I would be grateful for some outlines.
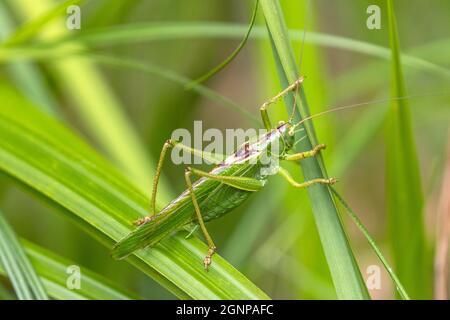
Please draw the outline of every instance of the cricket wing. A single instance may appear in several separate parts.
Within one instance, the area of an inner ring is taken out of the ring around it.
[[[148,221],[127,235],[114,246],[111,252],[112,257],[117,260],[124,259],[139,249],[156,245],[160,241],[174,231],[181,228],[192,220],[192,210],[189,210],[188,206],[182,206],[173,211],[165,212],[162,214],[156,215],[152,220]]]

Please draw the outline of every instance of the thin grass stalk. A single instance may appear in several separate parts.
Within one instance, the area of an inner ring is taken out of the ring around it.
[[[328,187],[321,185],[311,186],[308,191],[320,237],[338,298],[343,299],[370,299],[361,274],[339,217],[338,210]],[[281,85],[294,82],[299,76],[283,15],[278,1],[262,0],[261,4],[272,41],[274,50],[275,59],[279,61]],[[326,172],[322,162],[319,157],[304,160],[301,164],[303,173],[306,180],[317,178],[326,177]],[[307,127],[307,138],[298,144],[297,151],[303,151],[309,149],[317,143],[313,127],[310,123]],[[296,120],[298,121],[309,114],[309,110],[304,90],[300,90],[301,103],[296,111]],[[293,100],[292,95],[286,104],[287,112],[291,111]]]

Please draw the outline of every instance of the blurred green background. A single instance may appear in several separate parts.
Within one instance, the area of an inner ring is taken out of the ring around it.
[[[208,225],[222,255],[271,297],[277,299],[333,299],[335,294],[305,190],[293,190],[281,179],[274,177],[266,189],[255,195],[241,208]],[[389,48],[389,41],[385,1],[316,0],[312,1],[282,0],[282,5],[289,29],[305,29],[305,45],[293,41],[302,74],[306,76],[304,87],[313,113],[335,106],[390,98],[390,60],[375,56],[374,50],[368,54],[357,52],[357,47],[345,49],[333,48],[331,43],[319,44],[314,41],[316,32],[358,40]],[[427,271],[416,276],[425,279],[427,288],[424,297],[432,298],[433,277],[432,258],[436,243],[441,189],[446,158],[450,112],[449,80],[450,54],[450,2],[444,0],[420,1],[397,0],[395,4],[401,52],[441,66],[447,74],[407,64],[403,68],[408,94],[421,96],[410,99],[413,131],[419,158],[425,205],[423,226],[426,236]],[[339,179],[338,187],[391,261],[392,233],[388,233],[385,196],[385,143],[384,118],[389,102],[368,107],[336,113],[314,120],[320,142],[328,144],[323,154],[329,175]],[[194,120],[203,120],[203,128],[248,128],[254,125],[247,117],[170,80],[130,68],[98,65],[99,78],[113,95],[151,159],[156,160],[164,142],[176,128],[192,129]],[[61,216],[53,213],[58,209],[33,196],[5,176],[0,176],[0,207],[19,235],[93,270],[146,298],[153,299],[174,298],[169,292],[126,263],[112,261],[108,251]],[[250,18],[254,1],[148,0],[92,0],[82,4],[82,30],[63,31],[72,36],[94,29],[138,23],[221,22],[238,24],[244,29]],[[53,68],[44,61],[27,64],[28,69],[19,71],[19,63],[1,62],[0,78],[13,84],[34,102],[44,105],[116,164],[135,183],[150,192],[151,181],[140,180],[126,169],[127,154],[113,155],[91,129],[108,121],[108,113],[100,120],[92,112],[79,110],[77,98],[79,81]],[[182,34],[172,39],[141,41],[123,45],[89,45],[89,50],[118,56],[158,66],[194,79],[222,61],[239,43],[244,33],[235,37],[189,37]],[[268,38],[250,40],[236,59],[226,68],[207,82],[206,86],[237,103],[256,117],[261,104],[281,90]],[[381,289],[369,290],[373,298],[393,298],[393,286],[363,236],[343,214],[344,223],[364,279],[368,265],[379,265],[382,271]],[[25,1],[2,0],[0,4],[1,38],[7,40],[8,32],[34,15],[39,15],[40,5]],[[168,163],[163,167],[168,189],[175,195],[184,189],[183,168]],[[372,3],[382,8],[382,30],[369,30],[366,26],[367,8]],[[287,117],[281,104],[270,113],[281,120]],[[302,176],[297,165],[288,167],[298,181]],[[259,11],[256,25],[264,29],[264,19]],[[92,79],[87,75],[83,80],[87,86]],[[30,86],[30,77],[36,81]]]

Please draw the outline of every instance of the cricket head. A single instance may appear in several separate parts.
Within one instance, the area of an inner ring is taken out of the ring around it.
[[[295,143],[295,131],[293,130],[293,126],[290,121],[287,122],[281,121],[278,126],[277,129],[280,135],[280,139],[284,147],[282,153],[286,153],[292,149],[294,147]]]

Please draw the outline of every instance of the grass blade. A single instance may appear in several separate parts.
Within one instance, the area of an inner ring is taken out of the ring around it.
[[[70,219],[97,240],[109,248],[133,229],[132,221],[147,214],[148,200],[145,196],[118,173],[113,167],[70,131],[54,120],[43,115],[33,106],[29,104],[8,87],[4,86],[0,88],[0,96],[3,102],[0,112],[0,135],[6,139],[0,139],[0,169],[35,192],[61,207]],[[186,232],[181,232],[164,240],[154,248],[139,251],[127,261],[142,270],[180,298],[207,299],[268,299],[267,295],[219,256],[215,256],[212,268],[206,273],[201,262],[207,249],[206,245],[195,237],[185,239]]]
[[[143,189],[148,187],[148,183],[153,177],[153,168],[157,166],[149,157],[142,143],[136,133],[133,125],[128,119],[123,108],[115,95],[105,81],[103,76],[92,62],[83,57],[75,58],[64,56],[68,59],[59,60],[53,63],[49,60],[50,72],[64,93],[74,104],[74,109],[85,124],[88,130],[94,138],[106,151],[118,166],[129,174],[133,181]],[[16,9],[17,13],[27,19],[33,19],[38,15],[51,11],[54,5],[54,1],[50,0],[33,1],[29,0],[15,0],[10,2],[11,6]],[[47,41],[66,35],[69,31],[64,26],[64,20],[54,20],[39,34],[40,38]],[[171,192],[164,178],[163,178],[158,201],[166,203],[169,199]],[[66,49],[75,50],[83,50],[82,46],[76,43],[66,45]]]
[[[339,217],[338,211],[327,186],[314,186],[308,189],[316,222],[337,295],[341,299],[366,299],[370,298],[353,254]],[[279,61],[281,82],[285,86],[287,82],[293,83],[299,76],[284,20],[278,1],[261,0],[261,4],[271,38],[273,42],[275,59]],[[308,180],[313,178],[322,177],[326,175],[323,165],[319,160],[314,158],[301,163],[305,179]],[[312,144],[316,144],[314,128],[310,125],[307,131],[308,136],[299,146],[297,151],[312,149]],[[301,90],[302,102],[300,110],[304,117],[309,114],[303,90]],[[290,100],[286,105],[288,113],[293,103],[292,96]],[[299,110],[297,110],[297,121],[300,117]]]
[[[44,78],[37,68],[32,63],[26,62],[19,62],[8,65],[7,70],[17,85],[25,95],[38,104],[45,111],[50,114],[56,115],[56,99],[50,91],[47,84],[44,80]],[[0,41],[9,36],[14,29],[14,25],[4,3],[0,3]]]
[[[342,197],[335,189],[336,188],[330,187],[335,196],[341,203],[344,206],[350,217],[363,234],[378,257],[382,263],[395,285],[399,293],[404,300],[409,300],[409,296],[401,283],[399,279],[377,245],[357,215],[350,207],[345,201]]]
[[[102,276],[84,267],[80,267],[81,277],[81,285],[79,289],[69,289],[66,284],[67,279],[69,276],[66,269],[70,266],[76,265],[76,263],[67,259],[61,257],[28,241],[22,240],[22,245],[30,259],[30,261],[35,269],[49,295],[53,298],[62,300],[73,299],[121,300],[128,299],[138,299],[140,298],[120,288],[114,283]]]
[[[430,266],[425,242],[423,214],[423,198],[418,160],[411,125],[411,119],[408,101],[400,99],[392,102],[388,116],[387,139],[387,165],[386,169],[387,193],[387,200],[389,220],[389,229],[392,245],[394,260],[399,276],[412,298],[425,298],[431,296],[431,280],[426,275],[431,274],[427,271]],[[393,5],[392,1],[388,0],[389,37],[392,55],[392,76],[391,89],[393,98],[406,96],[406,92],[401,64],[400,49]]]
[[[210,78],[219,72],[229,64],[239,53],[245,45],[249,37],[255,21],[257,12],[258,4],[259,0],[256,0],[251,19],[249,26],[246,33],[244,37],[236,49],[221,63],[212,69],[208,72],[197,79],[193,81],[193,83],[188,85],[188,89],[189,88],[196,84],[202,83]]]
[[[19,44],[31,39],[42,30],[45,26],[47,24],[64,13],[65,15],[66,8],[72,5],[78,5],[86,0],[67,0],[63,2],[56,5],[51,9],[46,12],[42,15],[30,21],[23,25],[12,34],[3,44],[8,46]]]
[[[157,23],[136,23],[88,30],[46,41],[36,45],[44,51],[68,44],[79,43],[86,45],[103,46],[115,46],[153,41],[191,39],[238,39],[246,30],[247,26],[241,24],[213,22],[161,22]],[[304,43],[316,44],[320,46],[349,51],[388,60],[391,58],[390,49],[382,46],[363,41],[337,35],[318,32],[309,31]],[[447,78],[450,78],[450,70],[443,66],[438,65],[424,59],[402,53],[401,57],[403,65]],[[269,39],[265,27],[259,26],[254,26],[249,39]],[[292,41],[301,42],[303,38],[303,29],[289,29],[289,36]]]
[[[47,294],[43,286],[30,263],[12,229],[4,218],[2,213],[0,211],[0,262],[9,278],[19,299],[24,300],[48,300]]]

